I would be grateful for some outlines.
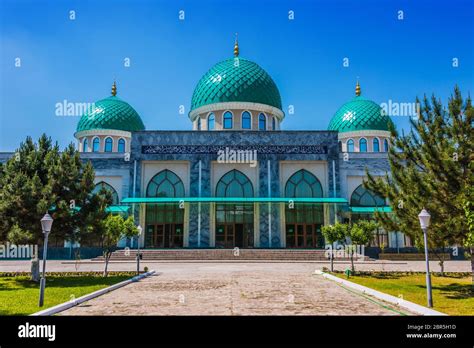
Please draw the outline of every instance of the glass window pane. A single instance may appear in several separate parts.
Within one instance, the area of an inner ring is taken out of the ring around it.
[[[125,140],[123,139],[119,139],[118,146],[118,152],[123,153],[125,152]]]
[[[251,116],[249,112],[246,111],[242,113],[242,129],[251,129]]]
[[[93,143],[93,152],[99,152],[100,148],[100,139],[98,138],[94,138]]]
[[[105,142],[105,146],[104,151],[107,152],[112,152],[113,142],[112,138],[106,138]]]
[[[266,130],[266,116],[262,113],[260,113],[259,116],[259,130]]]
[[[373,143],[373,152],[378,152],[380,151],[379,146],[379,140],[376,138],[374,138]]]
[[[354,142],[351,138],[349,141],[348,139],[347,146],[347,152],[354,152]]]
[[[360,138],[359,145],[359,151],[362,152],[367,152],[367,140],[363,138],[361,140]]]
[[[211,113],[210,115],[209,113],[208,120],[208,130],[214,130],[215,117],[213,113]]]
[[[224,113],[224,118],[223,125],[224,129],[232,129],[233,127],[233,116],[231,112],[228,111]]]

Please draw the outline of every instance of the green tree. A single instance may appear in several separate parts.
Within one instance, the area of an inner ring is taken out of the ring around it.
[[[334,270],[333,264],[334,258],[334,243],[339,242],[344,243],[345,238],[348,233],[348,225],[336,222],[334,225],[329,225],[323,226],[321,231],[324,237],[326,242],[331,244],[330,262],[330,268],[332,273]]]
[[[35,144],[30,136],[20,146],[12,157],[0,169],[0,240],[6,240],[37,243],[41,243],[43,239],[40,221],[45,212],[49,211],[55,221],[51,235],[52,240],[60,241],[67,240],[78,241],[80,231],[87,231],[88,227],[96,225],[105,215],[105,206],[111,202],[111,198],[103,193],[91,194],[94,187],[94,172],[91,163],[83,164],[72,143],[61,153],[57,144],[53,145],[50,137],[43,134]]]
[[[124,237],[132,237],[138,235],[138,230],[134,223],[133,217],[131,216],[125,219],[120,215],[108,215],[106,219],[103,222],[103,228],[101,232],[103,251],[105,262],[104,277],[107,277],[108,273],[108,265],[112,254],[115,250],[118,242]]]
[[[430,101],[425,95],[417,119],[411,119],[411,131],[407,134],[399,134],[392,126],[391,133],[391,146],[388,156],[391,172],[382,179],[374,177],[367,172],[368,179],[365,183],[365,187],[389,200],[393,214],[376,212],[376,218],[386,230],[403,232],[411,237],[417,245],[423,245],[423,234],[419,226],[418,214],[425,207],[431,215],[431,224],[428,230],[428,243],[430,248],[441,248],[447,245],[463,245],[470,244],[471,250],[473,241],[469,239],[469,231],[465,211],[466,190],[474,185],[474,177],[472,163],[474,156],[474,143],[473,110],[470,97],[463,101],[459,87],[455,87],[454,93],[449,99],[447,108],[433,95]],[[421,105],[417,97],[417,105]]]
[[[355,272],[354,259],[354,255],[356,246],[365,246],[369,244],[374,237],[374,231],[377,229],[378,225],[375,221],[360,220],[358,222],[351,224],[347,231],[347,237],[349,237],[351,242],[350,251],[351,266],[352,272]]]
[[[474,225],[474,187],[472,186],[466,189],[466,196],[463,200],[463,204],[468,228],[468,234],[463,244],[470,247],[471,266],[472,278],[472,282],[474,286]],[[474,162],[471,163],[474,164]]]

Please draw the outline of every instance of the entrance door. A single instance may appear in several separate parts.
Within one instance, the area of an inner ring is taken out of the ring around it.
[[[235,224],[234,226],[235,240],[234,244],[236,247],[243,248],[244,246],[244,228],[243,224]]]
[[[235,248],[233,247],[246,248],[250,247],[254,244],[250,238],[251,230],[245,230],[245,224],[235,223],[228,224],[222,224],[218,225],[216,231],[216,235],[215,246],[218,248]]]
[[[320,230],[321,226],[313,224],[286,224],[286,246],[289,248],[321,248],[323,247],[322,243],[324,242]]]
[[[147,227],[147,231],[145,243],[145,247],[150,248],[179,248],[183,246],[183,224],[148,224]]]

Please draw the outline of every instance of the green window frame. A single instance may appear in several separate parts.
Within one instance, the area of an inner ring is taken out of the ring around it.
[[[246,175],[239,171],[234,169],[230,171],[223,175],[219,181],[216,186],[216,197],[254,197],[254,191],[252,183]]]
[[[320,182],[315,175],[304,169],[301,169],[292,175],[287,181],[285,188],[285,197],[289,197],[293,198],[300,197],[323,197],[323,191],[322,186]]]
[[[361,184],[354,190],[351,196],[350,205],[356,207],[379,207],[386,206],[385,198],[384,199],[373,192],[367,189]]]
[[[147,197],[185,197],[185,192],[184,185],[181,179],[173,172],[167,169],[165,169],[157,174],[152,178],[148,184],[146,192]]]
[[[101,190],[105,190],[111,193],[112,199],[112,205],[118,205],[119,203],[119,199],[118,194],[114,188],[109,184],[103,181],[97,183],[94,188],[92,192],[94,194],[98,194]]]

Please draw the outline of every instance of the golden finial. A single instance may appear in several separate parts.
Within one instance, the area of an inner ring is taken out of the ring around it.
[[[235,57],[238,57],[239,56],[239,52],[238,37],[238,33],[236,33],[235,36],[234,54]]]
[[[116,96],[117,92],[117,88],[115,80],[114,81],[114,82],[112,86],[112,91],[111,89],[112,93],[111,91],[112,96]]]
[[[361,94],[361,88],[359,82],[359,80],[357,80],[355,92],[356,96],[360,96]]]

